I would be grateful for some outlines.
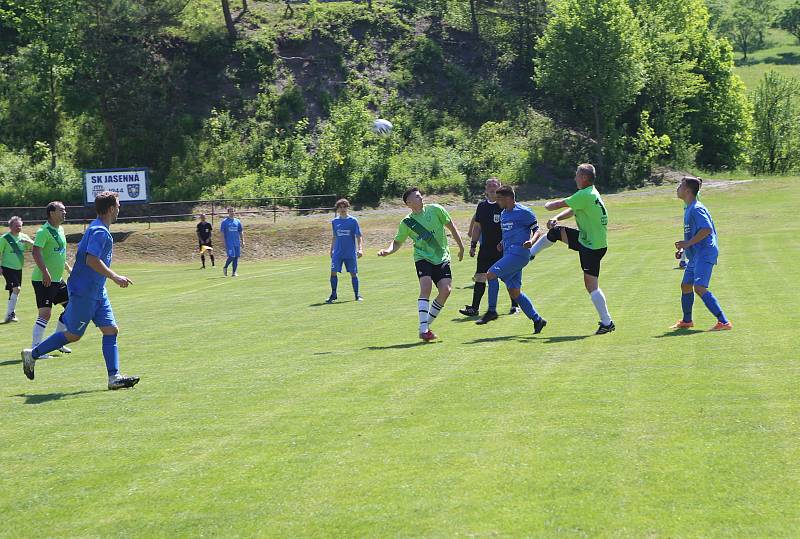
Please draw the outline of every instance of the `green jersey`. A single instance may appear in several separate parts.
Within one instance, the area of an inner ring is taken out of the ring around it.
[[[22,233],[15,237],[9,232],[0,236],[0,265],[10,269],[21,270],[24,262],[24,251],[31,245],[22,240],[32,241],[26,234]]]
[[[53,282],[60,282],[64,272],[66,260],[66,239],[63,227],[54,227],[47,222],[45,222],[36,233],[34,241],[34,246],[40,248],[42,259],[50,275]],[[32,273],[32,281],[43,281],[43,274],[37,264]]]
[[[442,206],[435,204],[428,204],[423,207],[422,212],[417,214],[412,212],[401,223],[394,240],[401,243],[410,237],[414,243],[414,261],[426,260],[437,266],[451,260],[444,225],[451,221],[449,214]]]
[[[607,229],[608,219],[607,212],[599,193],[595,186],[591,185],[578,191],[564,201],[573,210],[579,230],[579,243],[590,249],[601,249],[607,247]]]

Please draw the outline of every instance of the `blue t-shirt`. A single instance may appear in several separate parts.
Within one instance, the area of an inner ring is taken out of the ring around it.
[[[510,254],[512,255],[529,256],[530,252],[521,245],[530,239],[531,231],[538,230],[538,222],[534,212],[527,207],[518,203],[517,202],[512,210],[506,209],[502,211],[501,216],[502,242],[504,255]]]
[[[686,207],[684,214],[684,239],[688,241],[696,235],[701,229],[710,228],[712,232],[702,240],[694,245],[686,249],[686,254],[689,259],[701,259],[707,262],[716,264],[719,251],[718,247],[716,230],[712,219],[706,207],[700,202],[696,200]]]
[[[223,235],[226,248],[236,248],[240,247],[240,234],[242,231],[242,227],[241,223],[238,219],[227,217],[221,223],[221,231]]]
[[[98,273],[86,264],[87,255],[94,255],[106,264],[110,268],[112,261],[113,238],[107,226],[98,218],[93,221],[87,229],[79,243],[74,265],[67,283],[70,296],[81,296],[99,299],[105,296],[106,292],[105,285],[106,277]]]
[[[344,218],[338,216],[331,221],[333,234],[335,238],[333,253],[333,257],[343,259],[356,258],[356,237],[360,237],[361,233],[358,221],[355,217],[351,216]]]

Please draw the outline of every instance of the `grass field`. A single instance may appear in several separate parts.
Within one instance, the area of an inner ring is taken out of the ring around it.
[[[35,306],[29,287],[21,300],[20,323],[0,327],[0,537],[166,536],[437,536],[796,537],[800,532],[800,373],[795,342],[800,321],[797,214],[800,201],[796,178],[733,184],[704,193],[721,235],[721,257],[711,286],[735,326],[734,332],[666,332],[679,314],[679,271],[673,269],[672,243],[681,236],[681,205],[670,188],[611,196],[606,200],[612,222],[611,245],[601,278],[618,331],[596,338],[596,315],[583,288],[576,255],[559,245],[541,255],[526,271],[525,288],[550,324],[539,337],[524,316],[505,316],[482,328],[459,318],[457,308],[469,301],[474,260],[454,264],[455,292],[434,327],[441,341],[422,345],[416,337],[416,282],[408,247],[388,259],[376,258],[377,244],[360,263],[364,303],[320,304],[328,292],[326,256],[242,264],[238,280],[188,265],[121,265],[118,269],[136,281],[132,288],[109,290],[119,322],[123,372],[143,376],[136,390],[107,392],[98,331],[90,330],[71,356],[38,362],[35,382],[23,378],[18,350],[28,344]],[[700,328],[711,327],[713,319],[698,300],[695,318]],[[343,277],[339,297],[349,298],[349,280]]]

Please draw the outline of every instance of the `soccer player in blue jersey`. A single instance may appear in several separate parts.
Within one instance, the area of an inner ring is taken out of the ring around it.
[[[693,328],[692,311],[695,293],[700,297],[710,312],[717,318],[717,323],[710,331],[732,330],[732,324],[725,316],[716,298],[708,289],[714,265],[716,265],[719,252],[715,225],[707,209],[697,198],[701,183],[699,179],[691,176],[683,178],[677,189],[677,195],[686,205],[684,213],[684,239],[675,243],[676,250],[684,250],[689,260],[681,284],[683,318],[673,325],[671,329]]]
[[[106,290],[105,284],[107,277],[123,289],[132,284],[131,280],[111,270],[113,239],[109,229],[110,225],[116,221],[120,209],[118,195],[112,192],[102,192],[95,198],[97,217],[89,226],[79,244],[73,268],[67,283],[69,300],[63,316],[66,331],[56,332],[35,348],[22,350],[23,370],[28,379],[33,380],[36,359],[62,347],[68,343],[80,340],[90,322],[94,323],[102,333],[102,351],[108,374],[108,389],[113,390],[132,387],[139,382],[139,377],[119,374],[118,328]]]
[[[238,276],[238,260],[241,255],[241,250],[245,244],[242,225],[239,219],[235,218],[235,213],[233,208],[228,208],[228,217],[223,220],[221,224],[221,229],[223,241],[223,246],[227,254],[227,259],[223,268],[223,274],[227,276],[228,267],[232,264],[232,277]]]
[[[499,288],[498,278],[503,280],[512,299],[516,300],[522,310],[534,324],[534,334],[540,333],[548,322],[539,315],[529,297],[521,291],[522,285],[522,270],[530,261],[530,251],[523,245],[527,242],[535,242],[540,234],[536,216],[529,208],[516,202],[514,189],[505,185],[496,191],[497,204],[503,209],[500,217],[502,240],[497,249],[502,249],[503,255],[486,273],[488,293],[488,310],[476,324],[485,324],[498,318],[496,310]]]
[[[333,303],[337,298],[338,275],[341,271],[343,263],[350,276],[356,301],[364,300],[359,293],[359,281],[357,273],[357,259],[363,256],[363,240],[358,220],[348,214],[350,204],[348,200],[344,198],[335,202],[335,209],[338,215],[332,221],[332,239],[330,251],[331,261],[331,272],[330,276],[331,294],[325,303]]]

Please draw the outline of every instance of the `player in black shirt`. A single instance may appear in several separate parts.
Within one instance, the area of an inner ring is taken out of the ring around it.
[[[205,252],[209,251],[212,268],[215,264],[215,261],[212,246],[212,225],[206,221],[206,215],[201,213],[199,217],[200,221],[197,225],[197,234],[201,256],[202,268],[205,268]],[[204,249],[205,246],[209,249]]]
[[[467,305],[458,312],[466,316],[478,316],[481,301],[486,289],[486,273],[492,265],[502,257],[502,252],[497,248],[503,238],[500,223],[500,215],[502,210],[496,202],[496,192],[502,185],[497,178],[491,177],[486,182],[486,199],[480,202],[477,207],[470,226],[470,235],[471,239],[470,256],[474,257],[480,239],[476,272],[474,276],[475,286],[474,284],[472,305]],[[513,299],[510,314],[516,314],[518,310],[518,304]],[[478,323],[483,323],[479,319]]]

